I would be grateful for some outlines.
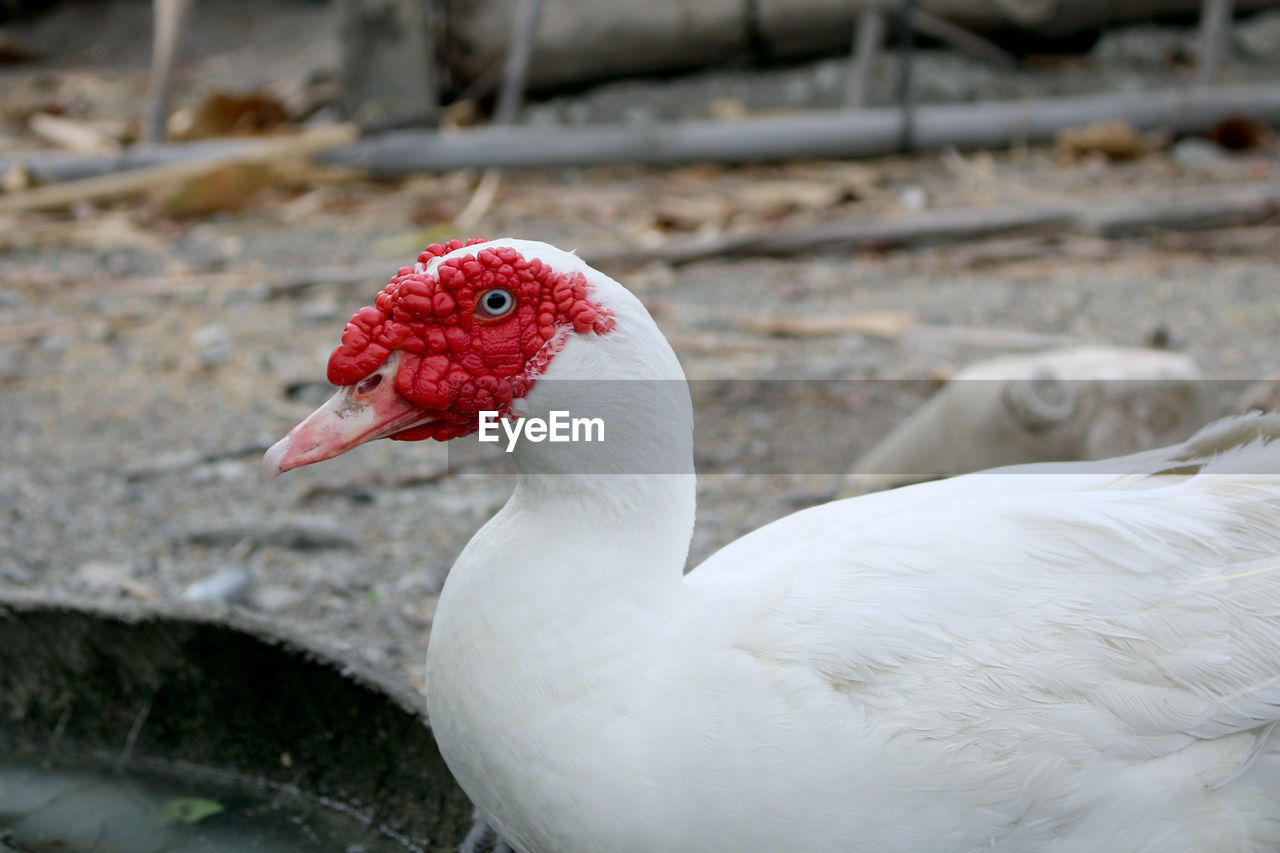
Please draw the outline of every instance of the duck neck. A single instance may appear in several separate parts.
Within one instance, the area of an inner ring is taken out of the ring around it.
[[[459,632],[455,640],[485,645],[490,653],[532,656],[557,650],[566,633],[621,632],[628,613],[651,625],[650,615],[668,613],[679,599],[695,511],[692,410],[687,383],[672,351],[640,303],[610,280],[601,278],[596,287],[610,290],[617,326],[604,335],[572,336],[513,414],[545,421],[557,412],[601,421],[602,430],[567,441],[520,441],[512,451],[518,474],[515,491],[505,507],[478,532],[453,566],[439,603],[432,641],[435,645],[444,631]]]
[[[530,523],[545,531],[557,565],[574,575],[570,578],[541,578],[548,585],[570,584],[587,587],[599,585],[612,596],[627,595],[640,602],[648,592],[659,593],[681,584],[694,521],[696,485],[692,474],[599,474],[553,475],[521,475],[509,505],[513,515],[522,517],[517,526],[526,530]]]
[[[428,701],[432,716],[476,714],[479,707],[504,707],[507,700],[526,707],[532,696],[557,695],[561,691],[606,688],[611,674],[631,672],[634,664],[665,639],[684,598],[683,572],[693,522],[695,487],[692,475],[579,475],[521,474],[509,503],[474,536],[452,568],[437,606],[428,653]],[[455,683],[457,673],[467,673],[465,687]]]
[[[612,470],[576,472],[562,469],[556,452],[538,444],[516,454],[518,472],[515,490],[504,508],[477,533],[452,568],[445,591],[450,598],[466,596],[458,605],[490,611],[507,611],[501,618],[521,622],[531,616],[535,623],[552,617],[562,623],[593,619],[595,614],[627,605],[657,611],[669,606],[680,591],[695,515],[696,480],[690,471],[637,472],[653,460],[616,458]]]

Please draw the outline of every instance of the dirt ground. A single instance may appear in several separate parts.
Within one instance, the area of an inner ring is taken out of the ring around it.
[[[154,196],[0,220],[0,539],[0,588],[99,600],[180,601],[194,584],[236,569],[250,580],[238,603],[418,684],[436,595],[454,556],[512,487],[509,474],[449,469],[440,445],[384,442],[264,485],[257,474],[261,452],[328,395],[323,366],[345,320],[426,244],[447,238],[477,176],[453,173],[378,184],[347,174],[298,168],[232,209],[200,218],[168,215]],[[1210,232],[1146,234],[1125,239],[1025,236],[893,252],[815,253],[784,259],[730,257],[679,266],[657,262],[605,268],[644,298],[693,379],[938,379],[977,359],[1066,339],[1141,346],[1159,340],[1194,357],[1209,377],[1280,376],[1280,228],[1274,222]],[[1092,156],[1065,164],[1049,149],[734,168],[699,166],[660,171],[622,167],[509,174],[474,235],[540,238],[591,257],[622,245],[652,246],[674,237],[854,218],[897,218],[932,209],[1123,201],[1274,181],[1280,162],[1273,147],[1234,155],[1182,146],[1123,163]],[[690,563],[764,521],[838,493],[842,471],[923,399],[924,385],[913,394],[782,411],[763,400],[737,399],[731,416],[701,426],[713,436],[700,449],[700,510]],[[66,11],[19,31],[35,47],[71,45],[41,68],[0,69],[6,151],[30,146],[13,106],[53,98],[81,117],[140,116],[144,61],[135,26],[78,19]],[[299,50],[272,50],[258,39],[219,51],[233,36],[211,29],[185,79],[192,91],[305,76],[332,59],[322,6],[298,5],[292,27],[275,20],[266,34]],[[768,319],[868,317],[874,311],[914,321],[874,333],[769,330]],[[758,473],[771,444],[798,460],[790,473]],[[85,33],[118,32],[132,51],[114,51]]]

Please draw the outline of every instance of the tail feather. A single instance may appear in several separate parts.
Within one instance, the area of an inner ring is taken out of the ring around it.
[[[1193,476],[1197,474],[1271,475],[1280,474],[1280,454],[1268,446],[1280,438],[1280,413],[1257,412],[1223,419],[1207,425],[1182,444],[1134,455],[1133,460],[1139,464],[1137,473],[1152,476]]]

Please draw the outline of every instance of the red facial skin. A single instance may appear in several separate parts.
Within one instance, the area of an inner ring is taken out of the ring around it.
[[[482,409],[508,415],[513,401],[527,394],[571,332],[605,334],[615,325],[611,315],[592,299],[583,273],[558,273],[537,258],[527,259],[511,247],[477,247],[476,252],[442,260],[432,272],[423,271],[431,260],[483,240],[433,245],[419,255],[417,267],[402,267],[372,304],[354,313],[328,363],[328,380],[344,388],[336,398],[301,424],[268,453],[267,463],[281,471],[329,458],[373,438],[388,437],[400,440],[446,440],[475,432]],[[498,290],[509,292],[514,304],[496,315],[486,309],[486,297]]]

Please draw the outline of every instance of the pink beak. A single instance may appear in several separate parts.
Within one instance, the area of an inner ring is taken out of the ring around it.
[[[286,471],[338,456],[365,442],[384,437],[435,419],[431,414],[402,396],[395,390],[395,377],[399,362],[399,354],[393,354],[381,367],[354,385],[344,387],[270,448],[264,456],[261,469],[264,479],[269,481]]]

